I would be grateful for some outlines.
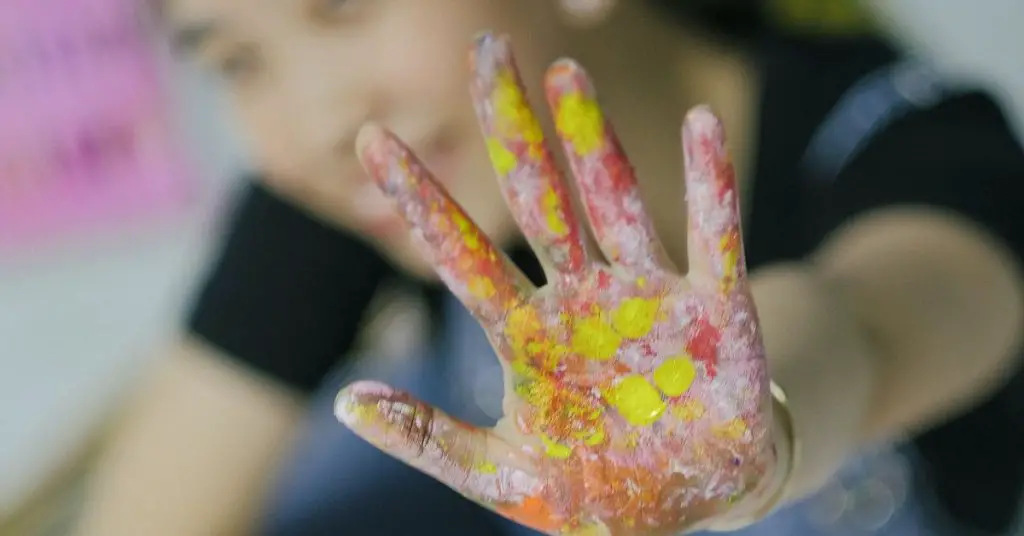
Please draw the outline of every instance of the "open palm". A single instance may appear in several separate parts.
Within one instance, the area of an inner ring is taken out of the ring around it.
[[[549,534],[671,534],[711,525],[761,488],[776,463],[766,365],[754,307],[746,285],[737,196],[720,123],[706,108],[689,112],[683,130],[689,222],[689,272],[682,277],[668,260],[641,203],[633,171],[595,101],[593,88],[581,68],[571,61],[559,61],[546,77],[547,96],[595,238],[606,262],[589,250],[568,192],[527,101],[506,39],[484,35],[475,45],[473,96],[493,163],[513,214],[546,269],[548,284],[539,290],[486,238],[402,142],[380,127],[368,126],[360,136],[359,149],[364,165],[396,203],[447,285],[480,321],[502,362],[506,377],[505,416],[494,429],[476,429],[389,387],[370,382],[353,383],[338,396],[338,417],[364,439],[509,518]]]

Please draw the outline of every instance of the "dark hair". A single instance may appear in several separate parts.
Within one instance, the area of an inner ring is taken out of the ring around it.
[[[761,35],[768,30],[767,18],[763,0],[647,0],[659,10],[680,22],[715,37],[737,41],[745,41]]]

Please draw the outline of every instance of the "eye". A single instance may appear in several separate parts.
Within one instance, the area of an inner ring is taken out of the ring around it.
[[[365,0],[312,0],[310,10],[312,17],[318,21],[327,22],[337,21],[342,18],[352,15]]]
[[[216,61],[216,69],[219,76],[233,83],[240,83],[250,80],[260,73],[263,68],[263,63],[257,51],[253,49],[245,48],[230,52]]]

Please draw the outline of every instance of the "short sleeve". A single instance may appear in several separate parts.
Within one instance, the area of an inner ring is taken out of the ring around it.
[[[200,290],[188,321],[188,327],[192,334],[226,353],[230,357],[293,388],[306,392],[312,391],[352,346],[365,313],[378,287],[391,271],[389,265],[371,248],[354,237],[322,223],[254,182],[245,189],[231,218],[217,259]]]
[[[876,135],[855,159],[833,179],[819,182],[813,189],[813,242],[819,242],[838,227],[861,213],[893,205],[926,205],[951,211],[975,222],[1000,239],[1020,258],[1024,258],[1024,221],[1019,215],[1024,207],[1024,153],[998,105],[983,93],[968,93],[949,98],[927,109],[917,111],[901,118]]]

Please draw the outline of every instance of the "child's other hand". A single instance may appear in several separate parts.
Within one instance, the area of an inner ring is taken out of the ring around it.
[[[585,73],[574,62],[556,62],[546,78],[547,96],[594,235],[606,262],[589,250],[569,195],[526,100],[506,40],[485,35],[474,48],[474,100],[502,188],[522,230],[547,270],[548,284],[537,290],[481,232],[399,139],[373,125],[362,132],[358,150],[367,169],[396,204],[446,284],[476,316],[492,342],[506,372],[505,417],[492,429],[476,429],[387,386],[364,382],[351,385],[338,396],[338,418],[367,440],[482,504],[518,522],[550,534],[600,535],[669,534],[711,526],[739,510],[753,511],[762,503],[777,461],[766,365],[755,309],[747,287],[737,195],[720,123],[706,108],[688,114],[683,129],[689,219],[689,271],[681,276],[667,259],[641,204],[634,175],[609,125],[602,116]]]

